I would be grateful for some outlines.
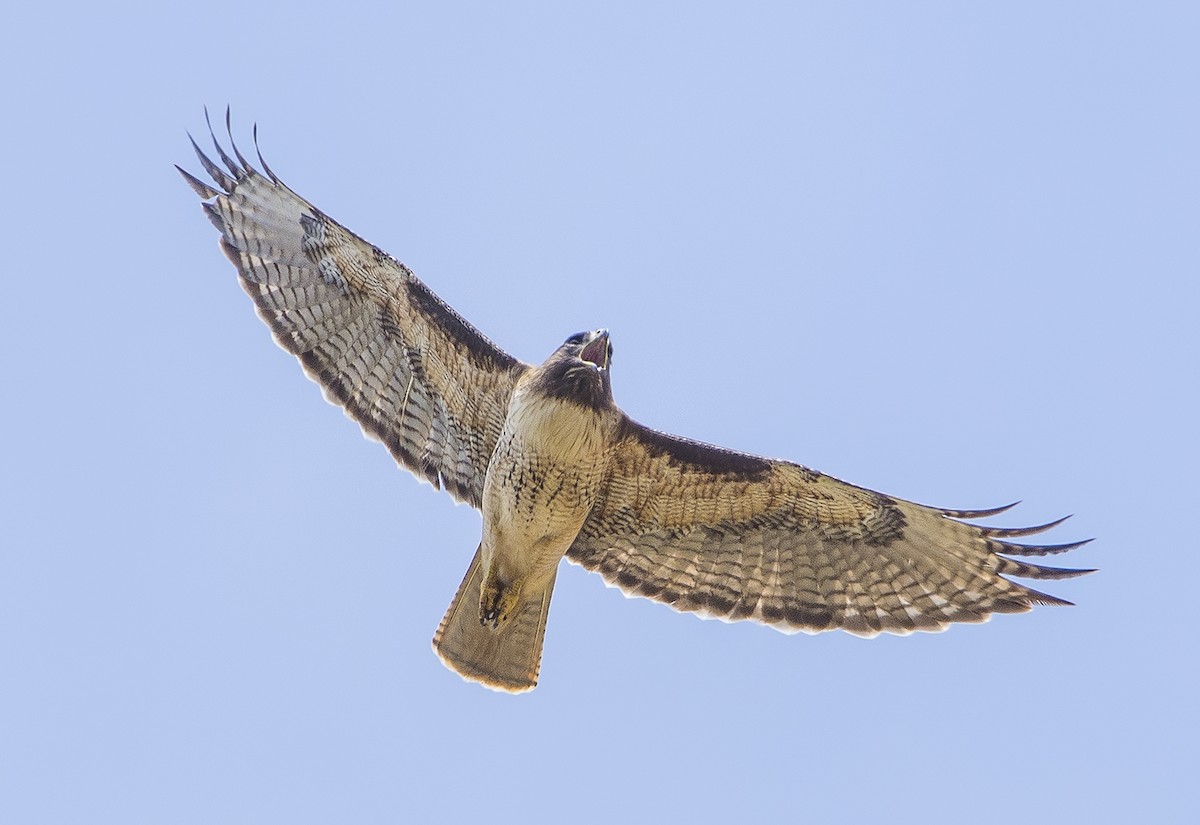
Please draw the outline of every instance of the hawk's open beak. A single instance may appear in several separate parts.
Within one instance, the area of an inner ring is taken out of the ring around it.
[[[608,369],[609,335],[607,330],[601,330],[580,352],[581,359],[595,365],[601,369]]]

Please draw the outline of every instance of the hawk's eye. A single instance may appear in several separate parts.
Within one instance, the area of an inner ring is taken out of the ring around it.
[[[568,338],[565,343],[578,345],[579,344],[583,344],[587,337],[588,333],[582,332],[573,335]]]

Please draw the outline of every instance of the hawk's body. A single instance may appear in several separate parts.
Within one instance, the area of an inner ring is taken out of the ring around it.
[[[841,628],[860,635],[937,630],[954,621],[982,621],[994,612],[1025,612],[1035,603],[1064,603],[1004,577],[1061,578],[1086,572],[1038,566],[1008,558],[1064,552],[1082,544],[1018,545],[1006,540],[1051,528],[986,528],[961,522],[1002,511],[956,511],[924,507],[847,484],[796,464],[738,453],[653,431],[629,419],[612,401],[608,334],[603,330],[572,336],[539,367],[524,364],[496,347],[393,259],[343,228],[286,187],[264,165],[265,177],[236,152],[230,157],[213,141],[227,172],[196,151],[219,190],[183,173],[201,198],[245,287],[282,346],[299,357],[309,375],[405,467],[483,511],[481,544],[433,640],[441,659],[465,677],[505,690],[526,690],[536,685],[544,628],[558,565],[564,555],[631,594],[644,595],[683,610],[729,619],[752,619],[790,632]]]
[[[544,626],[558,566],[598,500],[605,477],[609,448],[621,416],[614,406],[594,407],[571,399],[548,396],[537,386],[541,372],[570,358],[560,349],[540,371],[531,370],[514,390],[508,416],[487,469],[482,507],[483,535],[477,555],[433,642],[441,658],[457,670],[483,682],[511,689],[526,689],[536,684]],[[596,373],[604,381],[599,368],[579,367]],[[604,345],[608,338],[602,333],[596,333]]]

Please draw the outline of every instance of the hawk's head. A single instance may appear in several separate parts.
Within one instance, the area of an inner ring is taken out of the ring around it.
[[[602,329],[571,335],[541,366],[535,384],[536,388],[547,395],[565,400],[593,409],[601,409],[613,405],[610,375],[612,348],[607,329]]]

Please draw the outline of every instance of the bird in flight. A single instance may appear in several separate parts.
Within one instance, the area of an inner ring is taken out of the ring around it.
[[[236,149],[226,110],[229,153],[213,135],[216,163],[191,141],[211,185],[176,167],[198,195],[243,286],[280,346],[297,357],[310,377],[404,468],[482,512],[482,539],[432,642],[440,660],[463,677],[497,690],[521,692],[537,685],[546,622],[558,567],[564,556],[630,595],[652,598],[679,610],[727,620],[752,620],[786,632],[842,629],[861,636],[941,630],[951,622],[983,622],[993,613],[1022,613],[1036,604],[1070,604],[1010,579],[1061,579],[1093,571],[1037,565],[1020,559],[1062,553],[1087,543],[1024,544],[1012,540],[1043,532],[1064,520],[1021,529],[968,524],[1008,509],[956,510],[925,506],[855,486],[789,461],[763,458],[660,432],[630,419],[614,402],[611,383],[612,344],[605,328],[572,334],[540,366],[522,362],[493,344],[397,260],[350,232],[283,184],[257,153],[260,172]]]

